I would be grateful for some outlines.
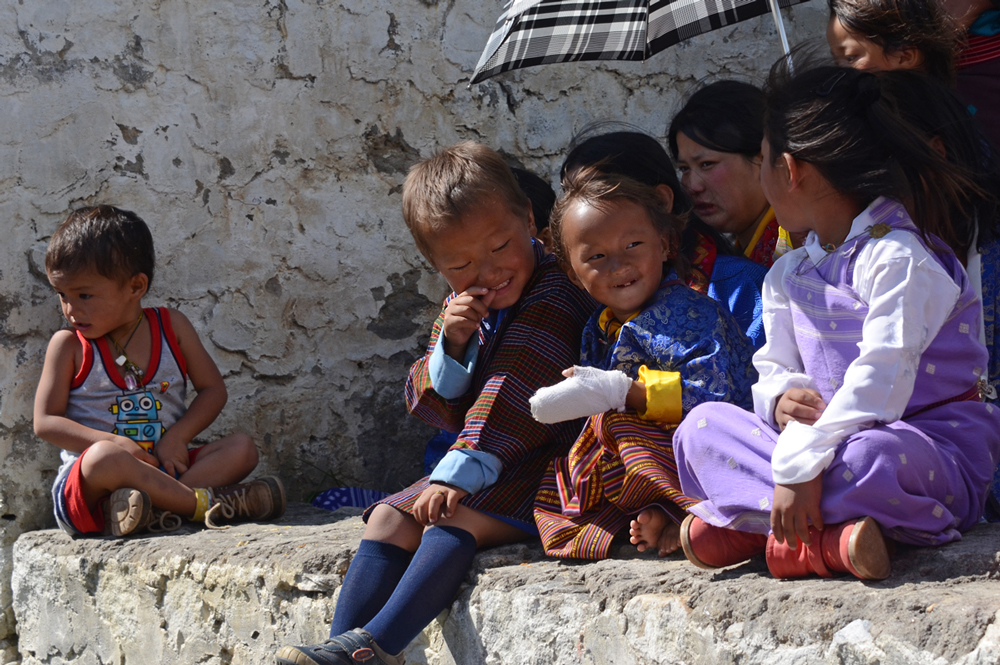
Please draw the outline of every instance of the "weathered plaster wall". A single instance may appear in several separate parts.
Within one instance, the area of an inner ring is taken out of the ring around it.
[[[281,473],[296,499],[338,482],[394,489],[415,478],[427,430],[405,417],[399,382],[420,348],[444,290],[413,248],[399,217],[399,189],[407,166],[439,146],[465,138],[480,139],[545,175],[552,175],[572,134],[594,119],[625,120],[660,135],[683,93],[699,78],[760,74],[780,52],[769,16],[694,39],[644,63],[570,64],[524,71],[468,89],[469,78],[502,1],[262,0],[251,2],[19,0],[0,4],[0,258],[0,625],[0,649],[13,647],[10,547],[19,534],[51,523],[48,489],[58,462],[56,451],[31,433],[31,403],[47,340],[61,321],[41,267],[46,240],[70,208],[107,201],[138,211],[152,225],[160,260],[149,303],[177,306],[193,321],[227,378],[231,402],[208,436],[242,427],[261,445],[263,470]],[[817,1],[785,12],[792,41],[822,34],[825,8]]]

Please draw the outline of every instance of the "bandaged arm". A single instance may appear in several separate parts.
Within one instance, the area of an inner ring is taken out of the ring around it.
[[[610,411],[624,411],[627,402],[629,393],[639,385],[644,392],[639,398],[645,405],[637,409],[641,418],[658,422],[679,423],[682,416],[682,384],[679,372],[652,370],[644,365],[639,368],[639,383],[634,382],[620,370],[603,370],[592,367],[574,366],[573,375],[556,385],[541,389],[530,400],[533,417],[541,422],[552,423],[591,416]]]

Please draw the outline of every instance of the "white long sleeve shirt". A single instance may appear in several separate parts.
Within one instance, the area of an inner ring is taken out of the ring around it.
[[[853,270],[853,288],[870,310],[863,324],[859,357],[848,366],[841,385],[814,426],[792,421],[780,435],[772,457],[772,471],[775,484],[794,484],[813,479],[829,466],[841,441],[865,427],[900,419],[912,395],[919,360],[946,321],[960,297],[960,288],[911,232],[895,230],[881,238],[870,240],[860,252]],[[761,379],[753,388],[755,413],[777,430],[774,409],[782,395],[792,387],[819,389],[805,372],[796,342],[789,298],[785,291],[785,278],[808,255],[816,265],[827,255],[815,233],[810,233],[803,247],[780,257],[766,277],[763,290],[766,343],[753,357]],[[853,221],[847,240],[865,232],[873,223],[868,210],[881,202],[880,198]]]

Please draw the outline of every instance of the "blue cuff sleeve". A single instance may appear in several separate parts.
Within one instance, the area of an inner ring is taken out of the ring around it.
[[[439,482],[456,486],[473,494],[482,490],[496,482],[503,467],[498,458],[486,452],[466,449],[451,449],[438,464],[428,479],[432,482]]]
[[[472,378],[479,347],[478,336],[473,336],[467,347],[463,364],[459,363],[445,353],[440,338],[435,345],[428,362],[428,370],[433,389],[442,397],[449,400],[458,398],[465,394],[471,386]]]

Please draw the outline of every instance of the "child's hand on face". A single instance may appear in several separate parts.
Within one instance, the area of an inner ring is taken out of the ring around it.
[[[496,291],[483,287],[470,287],[450,301],[445,310],[442,331],[445,352],[454,359],[461,362],[470,339],[478,330],[481,321],[489,316],[489,305],[493,301]]]
[[[790,421],[797,421],[811,426],[818,420],[826,406],[818,392],[812,389],[804,388],[790,388],[781,397],[775,407],[774,418],[782,432],[785,428]]]
[[[158,466],[162,465],[165,471],[172,477],[177,478],[184,474],[190,468],[190,460],[187,448],[186,442],[172,439],[167,431],[163,436],[154,449],[154,453],[158,461]]]
[[[434,524],[443,517],[452,518],[460,500],[470,493],[460,488],[433,482],[421,495],[414,504],[413,515],[418,523],[426,527]]]
[[[807,546],[812,545],[808,528],[810,523],[821,532],[824,527],[820,509],[823,474],[821,473],[813,479],[802,483],[786,485],[776,484],[770,521],[774,536],[779,543],[787,541],[791,548],[796,549],[799,539]]]

